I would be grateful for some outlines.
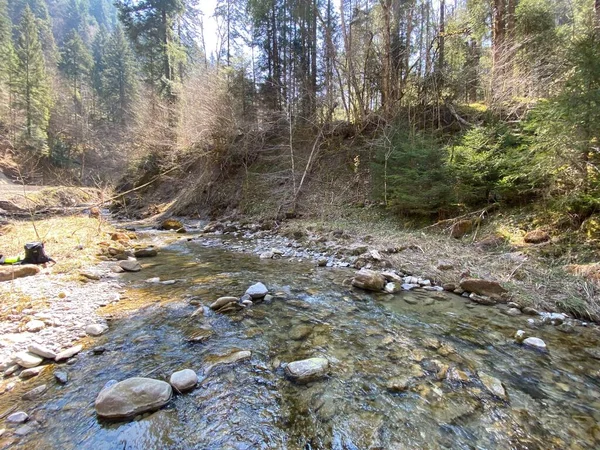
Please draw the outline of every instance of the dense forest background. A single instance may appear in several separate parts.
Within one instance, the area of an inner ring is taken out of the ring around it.
[[[207,51],[203,16],[195,0],[59,0],[0,0],[0,153],[16,161],[26,181],[106,185],[118,182],[123,191],[161,179],[146,194],[176,195],[175,210],[182,213],[206,204],[215,211],[236,207],[250,213],[294,214],[301,209],[321,209],[327,204],[380,205],[406,217],[446,218],[492,203],[515,205],[539,202],[560,213],[567,226],[578,228],[600,208],[600,0],[339,0],[219,0],[214,14],[218,24],[217,51]]]

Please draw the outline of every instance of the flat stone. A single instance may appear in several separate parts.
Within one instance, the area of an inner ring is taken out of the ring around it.
[[[36,399],[46,392],[47,388],[46,384],[38,386],[37,387],[23,394],[22,399],[25,400],[32,400]]]
[[[56,355],[56,353],[41,344],[34,343],[30,345],[29,344],[28,349],[29,353],[40,356],[40,357],[50,359],[55,359]]]
[[[414,305],[416,305],[418,302],[418,300],[412,297],[404,297],[404,301],[409,304]]]
[[[198,379],[197,374],[193,370],[189,369],[185,369],[173,373],[170,378],[169,382],[174,389],[180,392],[185,392],[192,389],[197,385]]]
[[[225,297],[221,297],[211,304],[210,307],[213,310],[217,310],[221,308],[230,303],[237,303],[239,299],[236,297],[231,296],[227,296]]]
[[[116,419],[129,418],[145,412],[155,410],[163,406],[168,403],[172,395],[172,388],[170,384],[163,381],[147,378],[137,377],[133,377],[120,382],[112,386],[103,389],[98,395],[95,402],[95,408],[98,416],[110,419]]]
[[[286,375],[297,383],[306,383],[321,378],[326,375],[329,365],[329,363],[327,359],[320,357],[311,358],[290,363],[286,366],[285,371]]]
[[[267,288],[263,283],[259,282],[258,282],[247,289],[245,293],[251,296],[252,300],[261,299],[265,297],[268,293],[268,289]]]
[[[14,279],[23,277],[32,276],[37,274],[42,270],[36,265],[2,265],[0,268],[0,282],[7,281]]]
[[[534,337],[529,337],[523,340],[523,345],[531,347],[540,350],[544,351],[548,349],[545,343],[542,339]]]
[[[523,307],[522,310],[523,313],[527,315],[535,316],[539,316],[540,314],[541,313],[537,310],[531,307]]]
[[[32,378],[39,375],[46,367],[47,366],[38,366],[36,367],[35,367],[23,370],[19,375],[19,377],[23,379],[27,379]]]
[[[32,426],[25,424],[15,430],[14,433],[16,435],[22,437],[27,435],[34,431],[34,429]]]
[[[158,252],[155,248],[149,247],[150,248],[138,249],[134,251],[134,255],[136,258],[149,257],[153,257],[157,256]]]
[[[479,372],[479,377],[481,381],[488,391],[497,397],[503,400],[507,401],[508,399],[505,389],[500,380],[482,372]]]
[[[491,306],[496,304],[497,302],[491,298],[473,293],[472,293],[467,297],[470,299],[474,302],[483,305]]]
[[[6,418],[7,422],[12,423],[22,423],[26,422],[29,418],[28,414],[22,411],[18,411],[11,414]]]
[[[89,324],[85,329],[85,333],[91,336],[99,336],[106,332],[109,328],[108,325],[104,324]]]
[[[405,283],[401,285],[401,288],[406,291],[410,291],[416,288],[418,288],[421,286],[418,284]]]
[[[205,369],[205,374],[207,375],[211,373],[216,367],[224,365],[233,364],[245,360],[250,359],[252,354],[251,351],[237,351],[225,356],[221,356],[216,358],[212,360],[210,365]]]
[[[80,352],[83,348],[82,345],[76,345],[61,352],[57,354],[56,358],[55,356],[55,361],[58,362],[68,359]]]
[[[139,262],[134,260],[123,260],[125,261],[120,261],[118,265],[124,270],[130,272],[139,272],[142,268]]]
[[[40,331],[45,328],[46,324],[43,321],[34,319],[27,322],[25,326],[25,330],[29,332],[36,332]]]
[[[403,283],[403,278],[399,275],[393,272],[389,271],[385,271],[380,274],[389,282],[393,282],[401,284]]]
[[[34,354],[29,352],[20,352],[15,355],[14,361],[22,367],[26,368],[30,368],[35,367],[41,364],[43,360],[40,356]]]
[[[505,313],[509,316],[511,316],[513,317],[521,315],[523,313],[517,308],[513,308],[515,307],[507,309]]]
[[[460,281],[460,288],[466,291],[480,295],[492,297],[498,297],[505,293],[509,292],[501,286],[498,282],[487,280],[471,278],[467,278]]]

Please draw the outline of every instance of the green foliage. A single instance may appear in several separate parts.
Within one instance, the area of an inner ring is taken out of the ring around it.
[[[374,177],[375,195],[382,199],[387,199],[387,203],[396,213],[412,215],[431,215],[436,213],[442,208],[450,203],[452,194],[449,182],[449,175],[446,165],[446,152],[436,139],[426,134],[409,131],[402,127],[396,127],[389,130],[381,142],[377,152],[372,171]]]
[[[15,47],[16,57],[16,62],[13,74],[12,84],[16,97],[16,106],[25,114],[25,126],[23,137],[26,145],[33,148],[41,154],[45,154],[47,150],[47,131],[51,102],[50,92],[43,51],[35,18],[28,6],[24,10],[19,28]]]
[[[89,74],[93,63],[91,54],[78,33],[73,29],[67,36],[64,46],[61,53],[61,60],[59,66],[67,78],[71,82],[74,99],[78,97],[79,91],[82,84]]]

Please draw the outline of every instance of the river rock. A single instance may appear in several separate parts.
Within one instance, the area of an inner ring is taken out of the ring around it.
[[[28,352],[39,356],[43,358],[54,359],[55,359],[56,355],[56,353],[41,344],[34,343],[28,346]]]
[[[20,352],[15,355],[14,361],[22,367],[26,368],[30,368],[35,367],[42,363],[43,359],[39,356],[29,352]]]
[[[403,283],[401,286],[402,289],[406,291],[410,291],[413,289],[418,288],[421,286],[418,284]]]
[[[546,242],[550,240],[550,236],[547,232],[537,229],[539,230],[534,230],[529,232],[525,234],[524,239],[525,243],[537,244]]]
[[[498,297],[505,293],[509,292],[501,286],[498,282],[487,280],[471,278],[465,278],[460,281],[460,288],[466,291],[477,294],[490,297]]]
[[[410,377],[396,377],[388,381],[387,385],[387,389],[392,392],[403,392],[407,390],[410,386]]]
[[[320,357],[311,358],[290,363],[285,367],[285,372],[288,377],[298,383],[306,383],[321,378],[326,375],[329,365],[329,363],[327,359]]]
[[[173,388],[180,392],[185,392],[192,389],[197,385],[198,379],[197,374],[193,370],[189,369],[185,369],[173,373],[170,378],[169,382]]]
[[[483,305],[491,306],[496,304],[496,301],[486,296],[479,295],[474,293],[472,293],[467,297],[470,299],[474,302]]]
[[[139,272],[142,268],[139,262],[135,260],[126,260],[119,262],[119,266],[124,270],[130,272]]]
[[[55,360],[57,362],[59,362],[70,358],[81,351],[83,347],[81,346],[83,345],[76,345],[61,352],[56,355]]]
[[[523,340],[523,345],[531,347],[539,350],[546,351],[547,347],[545,343],[542,339],[534,337],[529,337]]]
[[[505,312],[506,315],[514,317],[521,315],[523,313],[517,308],[508,308]]]
[[[389,282],[393,282],[401,284],[403,283],[403,277],[393,272],[389,271],[385,271],[380,274]]]
[[[68,381],[69,377],[67,372],[63,371],[55,371],[54,374],[55,379],[61,384],[66,384]]]
[[[259,282],[251,286],[246,290],[245,294],[250,295],[253,301],[254,300],[261,299],[265,297],[268,293],[268,289],[267,288],[263,283]]]
[[[521,330],[517,330],[517,331],[514,336],[515,341],[520,344],[525,340],[526,336],[525,331]]]
[[[237,303],[239,298],[230,296],[225,296],[227,297],[221,297],[211,304],[210,307],[213,310],[217,310],[221,308],[230,303]]]
[[[244,350],[242,351],[237,351],[225,356],[221,356],[212,360],[210,365],[205,369],[205,374],[208,375],[218,366],[237,363],[237,362],[250,359],[252,355],[251,351]]]
[[[172,230],[185,233],[186,231],[182,222],[178,220],[174,219],[167,219],[162,222],[159,228],[159,229],[166,230]]]
[[[385,293],[386,292],[392,294],[398,293],[398,292],[402,291],[402,287],[396,283],[392,282],[387,282],[384,288]]]
[[[537,310],[531,307],[530,307],[527,306],[522,308],[522,312],[527,315],[534,316],[539,316],[540,314],[541,313]]]
[[[507,401],[508,399],[505,389],[500,380],[482,372],[479,372],[479,377],[481,381],[487,390],[495,396],[503,400]]]
[[[2,265],[0,268],[0,282],[7,281],[18,278],[32,276],[37,274],[42,270],[36,265]]]
[[[47,388],[46,384],[38,386],[37,387],[23,394],[22,399],[25,400],[32,400],[36,399],[46,392]]]
[[[108,329],[108,325],[104,324],[89,324],[85,329],[85,333],[89,335],[90,336],[99,336],[106,332]]]
[[[274,253],[270,251],[268,251],[261,253],[259,256],[260,259],[271,259],[274,257]]]
[[[6,421],[10,423],[22,423],[26,422],[29,418],[28,414],[23,411],[19,411],[11,414],[7,417]]]
[[[364,268],[357,272],[352,280],[352,285],[361,289],[369,290],[374,291],[380,291],[384,289],[386,282],[385,277],[381,274],[375,271]]]
[[[170,384],[163,381],[147,378],[137,377],[133,377],[120,382],[110,387],[103,389],[98,395],[95,402],[95,408],[98,416],[110,419],[119,419],[133,417],[144,412],[156,410],[168,403],[172,395],[172,388]]]
[[[328,261],[327,258],[323,257],[320,257],[317,261],[318,268],[319,267],[324,267],[326,266]]]
[[[25,436],[29,434],[34,431],[33,427],[27,424],[26,424],[17,428],[14,432],[15,435],[21,437]]]
[[[137,249],[134,252],[134,256],[137,258],[149,257],[153,257],[157,256],[158,253],[156,249],[151,247],[147,247],[149,248]]]
[[[25,326],[25,330],[29,332],[36,332],[40,331],[45,328],[45,324],[43,321],[34,319],[27,322]]]
[[[35,367],[23,370],[18,376],[22,379],[27,379],[32,378],[39,375],[46,367],[47,366],[39,366]]]

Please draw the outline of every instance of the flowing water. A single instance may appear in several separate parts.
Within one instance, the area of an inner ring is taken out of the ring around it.
[[[597,362],[584,352],[584,348],[598,348],[598,331],[578,326],[575,335],[566,335],[549,326],[533,332],[547,342],[550,352],[545,354],[516,345],[511,337],[518,328],[525,329],[526,317],[509,318],[494,308],[470,305],[462,298],[451,294],[405,293],[392,296],[370,294],[352,289],[343,282],[354,272],[348,269],[329,269],[287,260],[261,260],[256,256],[208,247],[200,240],[181,240],[166,246],[157,258],[147,259],[142,273],[121,275],[127,284],[127,297],[118,307],[132,309],[125,317],[111,322],[110,331],[90,344],[107,348],[100,356],[85,350],[72,365],[64,366],[72,378],[64,387],[56,384],[49,373],[38,377],[52,387],[36,405],[28,405],[42,425],[16,443],[13,448],[42,449],[441,449],[560,449],[599,448],[600,394]],[[174,396],[166,407],[125,422],[98,421],[93,402],[106,381],[144,375],[166,381],[172,372],[189,367],[199,374],[200,384],[193,392]],[[231,315],[218,314],[206,308],[204,316],[192,316],[194,300],[206,306],[223,294],[240,296],[251,283],[263,281],[276,298]],[[324,356],[332,363],[327,379],[300,386],[286,379],[280,364],[313,356]],[[503,381],[509,400],[505,401],[493,396],[479,380],[478,373],[484,372]],[[403,392],[390,392],[388,382],[395,377],[409,377],[411,388]],[[251,350],[252,359],[230,364],[220,364],[232,351]],[[173,285],[152,284],[143,281],[152,277],[179,280]],[[462,374],[438,379],[442,367],[449,367],[448,374]]]

